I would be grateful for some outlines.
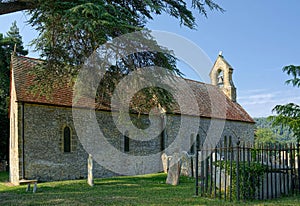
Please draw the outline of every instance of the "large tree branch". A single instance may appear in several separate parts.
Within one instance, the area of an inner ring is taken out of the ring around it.
[[[0,0],[0,15],[16,12],[24,10],[32,9],[35,8],[34,0],[28,0],[10,1],[2,1]]]

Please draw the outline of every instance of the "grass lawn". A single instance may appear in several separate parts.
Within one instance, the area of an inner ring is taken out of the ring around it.
[[[95,186],[91,187],[87,185],[86,180],[80,180],[66,181],[43,183],[39,183],[37,193],[27,192],[25,190],[26,186],[9,186],[6,182],[8,178],[8,174],[4,172],[0,172],[0,205],[169,205],[235,205],[300,205],[300,196],[287,197],[270,201],[234,202],[228,202],[206,198],[198,197],[194,197],[194,180],[186,177],[180,178],[181,182],[179,186],[171,186],[165,184],[166,174],[155,174],[130,177],[122,177],[98,179],[95,180]]]

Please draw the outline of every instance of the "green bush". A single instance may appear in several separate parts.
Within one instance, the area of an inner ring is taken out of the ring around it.
[[[231,163],[227,161],[226,162],[222,160],[223,161],[217,161],[213,164],[217,167],[224,171],[226,166],[226,175],[230,175],[231,172],[233,176],[229,177],[232,178],[232,185],[230,186],[233,200],[234,199],[238,199],[237,197],[238,191],[240,195],[241,200],[242,198],[249,199],[254,199],[258,192],[258,189],[261,185],[264,173],[268,170],[267,166],[260,164],[262,163],[256,162],[240,161],[239,164],[238,171],[237,168],[237,162],[235,161],[231,162]],[[230,189],[226,191],[229,193]]]

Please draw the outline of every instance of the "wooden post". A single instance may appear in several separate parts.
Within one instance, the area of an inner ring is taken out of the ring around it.
[[[88,161],[88,183],[90,186],[94,186],[93,170],[93,159],[91,154],[89,154]]]

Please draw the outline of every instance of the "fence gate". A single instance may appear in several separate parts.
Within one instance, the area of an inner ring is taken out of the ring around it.
[[[225,136],[214,149],[208,145],[198,141],[196,145],[197,150],[196,154],[195,167],[196,185],[195,192],[198,197],[198,195],[229,200],[269,199],[276,198],[281,196],[300,192],[300,172],[299,143],[295,144],[270,144],[252,145],[238,142],[233,142],[231,136]]]

